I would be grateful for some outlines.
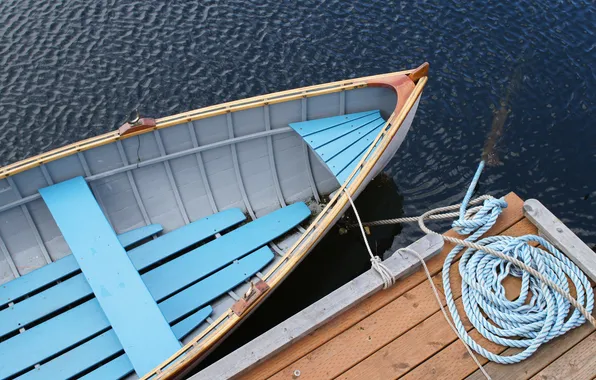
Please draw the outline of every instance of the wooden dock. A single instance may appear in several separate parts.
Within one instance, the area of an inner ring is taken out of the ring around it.
[[[249,360],[251,355],[255,356],[253,363],[245,367],[235,378],[244,379],[397,379],[483,379],[484,377],[445,320],[422,269],[399,281],[391,288],[379,291],[331,319],[310,333],[260,357],[251,342],[237,351]],[[596,333],[591,325],[586,324],[541,347],[530,359],[514,365],[501,365],[490,363],[483,357],[477,356],[493,379],[590,379],[596,377]],[[538,233],[536,226],[524,216],[522,199],[511,193],[505,197],[509,205],[485,236],[501,234],[513,236]],[[442,290],[441,270],[443,262],[452,245],[446,243],[441,252],[426,262],[436,284]],[[493,352],[508,354],[516,351],[486,341],[475,331],[465,317],[462,308],[460,314],[471,335]],[[217,376],[217,371],[237,359],[225,357],[191,379]],[[461,288],[456,264],[451,271],[452,286],[457,306],[461,307]],[[519,281],[509,277],[506,281],[507,295],[512,299],[518,296]],[[456,236],[455,231],[448,231],[448,235]]]

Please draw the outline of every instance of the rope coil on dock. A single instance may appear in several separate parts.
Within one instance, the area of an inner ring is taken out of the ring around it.
[[[468,350],[472,349],[489,360],[503,364],[517,363],[531,356],[541,345],[588,321],[596,327],[596,320],[591,316],[594,306],[594,295],[590,282],[582,271],[553,245],[540,236],[532,235],[514,237],[499,235],[477,240],[492,227],[507,204],[505,200],[486,195],[470,200],[485,164],[481,161],[462,203],[431,210],[418,217],[399,218],[362,224],[356,212],[360,228],[366,241],[363,226],[416,222],[426,234],[439,234],[444,239],[456,245],[446,257],[442,270],[444,293],[452,320],[447,317],[425,264],[417,253],[413,253],[421,260],[446,319]],[[450,267],[463,250],[458,267],[462,282],[462,299],[465,312],[470,322],[483,337],[502,346],[524,349],[513,355],[497,355],[484,348],[469,335],[456,308],[450,281]],[[468,236],[463,240],[443,235],[429,229],[425,224],[425,220],[444,219],[458,217],[451,226],[459,233]],[[521,279],[520,295],[514,300],[507,299],[503,280],[510,275]],[[573,285],[577,298],[571,297],[568,279]],[[470,353],[486,377],[490,378],[471,351]],[[482,205],[468,209],[468,205],[480,204]],[[383,276],[385,286],[391,285]],[[403,252],[412,252],[408,249],[399,249]],[[568,315],[573,305],[574,311]]]

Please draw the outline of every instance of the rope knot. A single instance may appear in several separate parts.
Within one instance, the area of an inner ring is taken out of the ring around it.
[[[386,289],[391,286],[395,283],[395,279],[390,271],[379,256],[372,256],[370,260],[372,268],[379,273],[383,281],[383,288]]]
[[[487,224],[493,225],[498,216],[502,213],[503,209],[507,207],[507,202],[503,199],[491,198],[484,201],[482,207],[477,211],[470,214],[470,210],[466,213],[467,203],[462,203],[462,206],[460,210],[460,218],[452,223],[452,227],[460,234],[465,235],[473,234]]]

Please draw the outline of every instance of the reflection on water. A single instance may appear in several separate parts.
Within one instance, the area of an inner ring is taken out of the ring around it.
[[[503,165],[503,163],[500,159],[497,145],[502,137],[506,121],[508,116],[511,111],[511,106],[510,102],[514,91],[522,84],[522,73],[521,66],[518,66],[509,82],[505,96],[499,101],[499,106],[497,110],[493,112],[493,116],[491,128],[485,142],[481,157],[487,164],[489,166],[496,166]]]

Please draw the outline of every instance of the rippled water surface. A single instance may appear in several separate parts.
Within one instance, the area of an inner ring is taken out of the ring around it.
[[[495,113],[500,109],[508,115],[498,146],[501,165],[486,169],[479,190],[501,195],[513,190],[524,198],[537,197],[591,245],[596,244],[596,34],[596,7],[592,1],[406,1],[299,1],[264,0],[260,1],[63,1],[3,0],[0,4],[0,165],[117,128],[129,110],[138,106],[144,115],[161,116],[226,101],[302,86],[414,67],[425,61],[431,62],[431,74],[414,125],[404,144],[386,170],[402,195],[405,214],[416,214],[428,208],[460,200],[478,162]],[[414,230],[408,227],[400,238],[410,241]]]

